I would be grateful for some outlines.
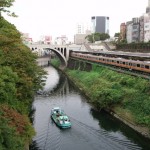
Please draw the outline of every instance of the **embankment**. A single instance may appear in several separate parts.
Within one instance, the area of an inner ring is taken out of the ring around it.
[[[150,138],[150,99],[149,95],[150,87],[150,83],[148,80],[137,77],[132,76],[116,72],[104,67],[92,64],[91,70],[85,71],[82,68],[82,71],[79,69],[83,67],[73,67],[73,64],[71,68],[75,68],[73,69],[68,68],[64,71],[70,79],[86,94],[89,98],[89,102],[95,106],[95,108],[100,109],[104,109],[106,110],[114,116],[119,119],[132,128],[143,135],[148,138]],[[77,65],[76,63],[75,66]]]

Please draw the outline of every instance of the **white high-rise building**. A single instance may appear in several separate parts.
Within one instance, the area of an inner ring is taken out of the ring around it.
[[[90,30],[90,26],[89,23],[77,23],[76,28],[76,34],[86,34],[86,31],[89,30]]]
[[[84,34],[85,32],[85,28],[83,23],[78,23],[76,27],[76,34]]]
[[[132,30],[133,22],[132,21],[128,21],[126,24],[126,35],[127,43],[132,43]]]

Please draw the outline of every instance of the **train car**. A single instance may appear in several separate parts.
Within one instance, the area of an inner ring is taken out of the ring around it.
[[[125,59],[119,58],[108,57],[100,56],[93,55],[89,54],[85,54],[72,52],[71,55],[71,57],[79,58],[82,59],[94,62],[106,64],[115,66],[128,69],[131,70],[135,70],[143,72],[150,73],[150,62],[138,61]]]

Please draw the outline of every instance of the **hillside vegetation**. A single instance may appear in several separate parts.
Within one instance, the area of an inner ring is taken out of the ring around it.
[[[137,124],[143,125],[150,128],[150,84],[149,80],[144,79],[116,72],[101,66],[93,65],[93,69],[89,72],[77,70],[72,70],[66,69],[66,72],[74,81],[90,99],[89,101],[96,107],[99,109],[105,108],[104,109],[116,111],[122,111],[123,114]]]
[[[0,17],[0,77],[0,134],[0,150],[24,150],[26,144],[30,141],[32,137],[35,133],[29,119],[29,113],[31,109],[31,105],[33,100],[34,93],[43,86],[44,82],[43,78],[45,73],[41,68],[37,66],[36,60],[37,56],[31,53],[30,49],[22,43],[21,35],[19,31],[17,30],[15,26],[6,21],[3,17]]]

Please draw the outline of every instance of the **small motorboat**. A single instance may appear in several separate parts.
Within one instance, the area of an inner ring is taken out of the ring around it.
[[[52,107],[51,113],[51,117],[52,119],[58,127],[63,128],[70,128],[71,127],[71,123],[68,116],[65,114],[63,110],[60,110],[62,109],[58,107],[54,107],[53,109]]]

